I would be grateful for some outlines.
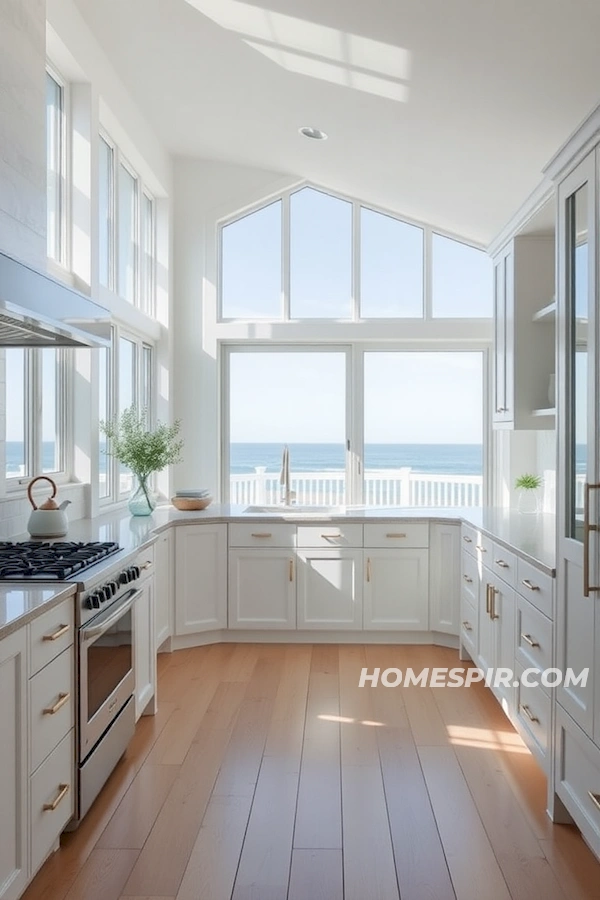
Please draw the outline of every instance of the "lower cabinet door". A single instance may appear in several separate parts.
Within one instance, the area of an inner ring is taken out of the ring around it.
[[[172,531],[169,529],[159,535],[155,548],[154,602],[156,646],[160,647],[172,634],[172,601],[173,593],[172,588],[173,574],[172,553]]]
[[[135,704],[136,720],[141,716],[156,691],[156,653],[153,596],[154,579],[148,578],[142,588],[142,594],[138,597],[134,609],[134,660],[135,682]]]
[[[296,562],[293,551],[282,549],[255,550],[250,548],[229,550],[229,629],[292,629],[296,627]]]
[[[175,627],[177,635],[191,634],[227,628],[227,524],[200,524],[180,526],[175,531]]]
[[[429,629],[428,600],[428,549],[402,549],[396,550],[372,549],[364,551],[364,609],[363,626],[365,630],[391,630],[425,631]]]
[[[0,641],[0,862],[0,900],[16,900],[23,892],[27,883],[28,867],[27,750],[27,708],[26,629],[23,628]]]
[[[63,829],[73,814],[74,800],[74,733],[72,728],[33,775],[30,780],[31,864],[32,874],[36,872],[48,855]]]
[[[430,616],[429,627],[433,631],[456,635],[460,632],[461,574],[461,531],[459,525],[432,523],[430,527],[429,556],[429,604]]]
[[[594,853],[600,856],[600,750],[557,703],[556,708],[555,747],[555,789]]]
[[[306,549],[297,554],[298,575],[297,623],[298,629],[331,630],[359,630],[362,626],[362,604],[363,558],[362,550],[334,549],[330,550]]]

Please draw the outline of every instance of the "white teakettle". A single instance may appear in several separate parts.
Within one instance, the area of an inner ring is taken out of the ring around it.
[[[28,521],[27,529],[32,538],[55,538],[65,536],[68,530],[68,519],[65,510],[71,501],[67,500],[58,505],[53,499],[57,492],[57,487],[54,481],[48,477],[43,475],[35,477],[28,485],[28,496],[33,508]],[[52,486],[53,492],[51,497],[37,507],[33,499],[32,494],[33,485],[41,480],[48,481]]]

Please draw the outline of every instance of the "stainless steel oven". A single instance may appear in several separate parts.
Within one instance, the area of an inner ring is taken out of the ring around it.
[[[83,762],[133,694],[135,685],[134,670],[134,604],[141,592],[134,588],[126,592],[119,600],[87,622],[79,631],[79,688],[80,760]]]

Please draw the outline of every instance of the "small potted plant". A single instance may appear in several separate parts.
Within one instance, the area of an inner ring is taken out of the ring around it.
[[[517,508],[519,512],[529,514],[534,514],[539,512],[539,496],[538,492],[542,484],[542,478],[536,474],[526,473],[517,478],[515,482],[515,488],[519,493]]]
[[[149,485],[150,475],[180,461],[183,443],[179,438],[180,422],[176,421],[173,425],[157,424],[152,430],[147,427],[147,410],[139,411],[135,406],[131,406],[118,417],[108,422],[100,422],[100,428],[107,439],[107,448],[104,452],[115,458],[133,473],[135,480],[128,505],[132,515],[150,515],[156,506],[156,498]]]

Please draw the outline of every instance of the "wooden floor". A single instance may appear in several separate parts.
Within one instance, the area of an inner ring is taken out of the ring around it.
[[[61,849],[50,858],[24,896],[28,900],[338,900],[596,900],[600,897],[600,867],[573,827],[552,825],[545,814],[545,779],[487,688],[357,688],[361,667],[456,666],[457,651],[428,647],[269,645],[238,644],[187,650],[159,657],[159,711],[155,717],[141,719],[131,746],[77,832],[64,837]]]

